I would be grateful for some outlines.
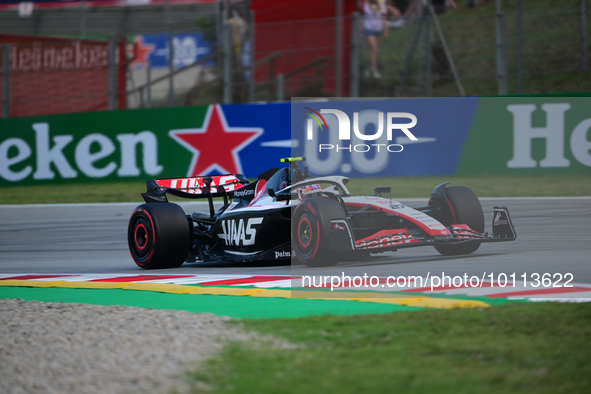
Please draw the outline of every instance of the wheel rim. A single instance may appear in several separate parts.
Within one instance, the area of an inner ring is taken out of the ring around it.
[[[317,235],[314,228],[312,219],[308,213],[304,213],[298,222],[297,231],[298,248],[302,257],[306,258],[313,254],[315,248],[315,244],[314,240],[316,239]]]
[[[149,255],[151,247],[150,246],[150,238],[148,228],[149,226],[147,222],[144,218],[139,218],[136,222],[134,226],[133,244],[133,248],[136,256],[142,259]]]
[[[310,219],[303,217],[298,226],[298,236],[300,243],[302,247],[306,248],[310,245],[311,237],[311,226],[309,220]]]
[[[138,223],[136,226],[135,231],[135,241],[136,247],[140,250],[146,249],[145,248],[147,244],[147,232],[145,227],[142,223]]]

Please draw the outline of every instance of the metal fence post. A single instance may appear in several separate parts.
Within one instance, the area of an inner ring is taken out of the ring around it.
[[[224,72],[223,83],[224,87],[223,92],[223,100],[226,105],[232,103],[232,48],[232,26],[230,23],[226,23],[224,27],[224,32],[223,39],[224,37],[223,49],[224,67],[223,74]]]
[[[249,77],[249,102],[255,102],[255,74],[256,70],[255,65],[255,23],[254,25],[255,17],[255,11],[251,11],[250,36],[250,57],[249,72],[250,70]]]
[[[146,106],[147,108],[151,108],[151,65],[149,61],[147,62],[146,73]]]
[[[281,72],[277,77],[277,101],[279,102],[283,102],[284,100],[284,76]]]
[[[166,27],[168,34],[168,62],[169,76],[168,80],[169,84],[168,99],[168,107],[174,107],[175,92],[174,91],[174,58],[175,54],[174,47],[174,37],[172,25],[172,21],[170,0],[166,0],[165,7],[165,19]]]
[[[169,68],[169,77],[168,79],[169,83],[168,106],[173,108],[175,104],[174,102],[175,98],[174,79],[174,56],[175,58],[174,49],[174,35],[171,28],[169,26],[169,38],[168,42],[169,48],[169,54],[168,52],[169,62],[168,66]]]
[[[580,25],[580,36],[581,44],[580,42],[581,54],[581,70],[586,71],[588,67],[587,52],[586,27],[586,9],[585,0],[579,0]]]
[[[417,51],[417,57],[416,80],[416,85],[420,86],[423,82],[424,70],[424,62],[425,58],[426,44],[425,36],[424,34],[420,36]],[[426,16],[422,16],[422,21],[418,23],[423,23],[426,28],[427,23],[426,22]]]
[[[117,107],[117,72],[116,51],[117,53],[116,36],[110,36],[108,43],[109,67],[108,73],[109,77],[108,96],[108,106],[109,110],[115,110]]]
[[[496,0],[496,66],[498,90],[498,95],[506,95],[508,92],[506,54],[506,44],[505,14],[501,10],[501,0]]]
[[[342,44],[342,36],[341,32],[342,18],[341,12],[342,6],[342,0],[335,0],[336,4],[335,31],[335,96],[340,98],[341,94],[341,82],[342,66],[341,62]]]
[[[523,14],[523,0],[518,0],[517,27],[517,38],[518,42],[517,47],[517,93],[519,94],[523,93],[523,66],[522,62],[523,42],[523,20],[522,22]]]
[[[423,27],[423,25],[420,14],[423,8],[422,5],[421,0],[414,0],[415,4],[414,13],[415,18],[418,23],[412,23],[408,32],[406,46],[406,52],[403,70],[400,80],[400,84],[395,92],[396,97],[401,97],[404,91],[407,79],[409,79],[413,57],[420,40]]]
[[[1,46],[2,71],[2,75],[1,82],[2,89],[1,94],[2,94],[1,117],[4,118],[10,118],[10,44],[5,44]]]
[[[359,28],[359,13],[355,12],[352,15],[352,37],[351,66],[351,97],[359,97],[360,69],[360,61]]]
[[[86,0],[82,0],[80,3],[80,38],[84,38],[86,35]]]
[[[432,41],[432,36],[431,23],[432,17],[429,11],[426,21],[426,37],[425,64],[426,72],[425,70],[426,80],[426,87],[425,94],[427,98],[432,96]],[[430,1],[429,2],[429,6],[431,6]]]

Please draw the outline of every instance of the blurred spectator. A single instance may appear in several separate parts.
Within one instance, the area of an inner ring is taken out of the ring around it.
[[[421,16],[421,5],[425,0],[394,0],[395,6],[402,12],[405,23],[413,20]]]
[[[456,9],[458,8],[454,0],[395,0],[397,5],[402,12],[405,19],[410,20],[423,16],[425,13],[429,4],[433,7],[433,9],[436,14],[440,14],[444,13],[447,9],[447,4],[449,4],[452,8]]]
[[[403,15],[405,14],[409,6],[414,0],[391,0],[393,6]]]
[[[234,48],[234,60],[236,64],[240,64],[244,70],[243,75],[245,80],[249,80],[250,76],[249,68],[251,60],[250,51],[250,42],[247,37],[248,27],[246,20],[242,17],[240,11],[235,7],[231,7],[228,18],[228,23],[232,25],[232,41]]]
[[[447,2],[452,8],[456,9],[458,8],[454,1],[455,0],[431,0],[431,4],[436,14],[440,14],[444,13],[447,9]]]
[[[364,15],[363,24],[364,34],[368,42],[370,53],[370,70],[372,75],[376,78],[380,78],[381,76],[378,71],[377,66],[377,60],[379,49],[379,44],[381,36],[388,37],[388,27],[386,19],[387,11],[385,3],[374,0],[367,0],[363,5]]]
[[[232,26],[232,36],[236,59],[240,59],[241,55],[242,47],[244,40],[246,36],[247,28],[247,23],[241,15],[236,7],[232,7],[230,10],[230,14],[228,17],[228,21]]]
[[[381,3],[385,4],[387,11],[388,14],[393,16],[395,18],[399,18],[403,15],[402,14],[399,9],[395,7],[393,0],[380,0],[380,4]]]
[[[387,9],[388,15],[390,15],[394,17],[395,18],[399,18],[395,21],[392,21],[388,22],[388,26],[391,27],[395,28],[399,28],[404,26],[404,20],[402,17],[402,13],[395,5],[393,0],[387,0],[385,3]]]

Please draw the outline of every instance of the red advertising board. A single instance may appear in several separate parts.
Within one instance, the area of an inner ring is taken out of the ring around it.
[[[349,78],[345,78],[350,72],[351,24],[351,15],[356,9],[356,0],[341,0],[340,19],[337,19],[337,1],[293,0],[274,1],[270,0],[251,0],[251,8],[255,13],[255,24],[256,62],[281,51],[281,54],[273,62],[274,75],[283,74],[287,76],[286,85],[291,87],[291,93],[295,93],[309,82],[321,82],[323,92],[334,93],[336,89],[336,63],[341,62],[341,95],[348,95],[349,87]],[[258,83],[269,78],[268,66],[262,65],[257,68],[256,79]],[[340,58],[336,58],[337,21],[340,21],[340,41],[341,45]]]

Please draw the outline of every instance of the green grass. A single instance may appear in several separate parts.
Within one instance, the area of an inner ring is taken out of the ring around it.
[[[145,182],[139,181],[128,182],[90,183],[82,183],[58,185],[28,186],[22,186],[6,187],[0,188],[0,204],[28,204],[51,203],[88,203],[111,202],[138,202],[143,201],[140,193],[145,192],[146,188]]]
[[[397,199],[419,197],[428,198],[436,185],[445,182],[450,182],[452,186],[465,186],[470,188],[480,197],[521,197],[560,196],[591,196],[591,174],[579,174],[555,175],[492,175],[417,177],[389,178],[352,178],[347,186],[352,195],[362,195],[373,194],[375,186],[392,186],[392,197]],[[76,203],[135,202],[143,201],[140,194],[146,191],[145,181],[130,181],[128,182],[88,183],[59,185],[0,187],[0,204]],[[181,201],[182,199],[170,196],[170,201]]]
[[[272,320],[244,320],[244,328],[286,339],[300,347],[293,349],[279,349],[264,345],[230,344],[203,369],[187,376],[196,393],[203,392],[205,382],[210,393],[337,393],[341,394],[416,393],[591,393],[591,304],[563,304],[541,303],[512,305],[483,309],[427,310],[415,312],[343,317],[329,316]]]

